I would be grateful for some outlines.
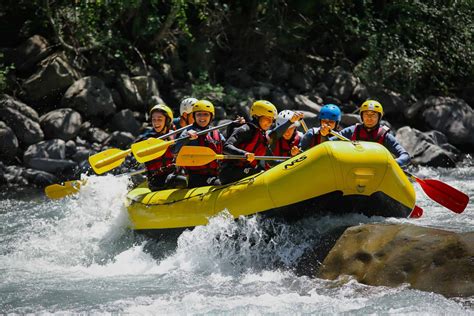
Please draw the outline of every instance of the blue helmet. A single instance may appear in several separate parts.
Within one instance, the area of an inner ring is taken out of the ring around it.
[[[333,104],[327,104],[322,107],[320,112],[319,117],[320,120],[325,119],[335,121],[339,123],[341,119],[341,111],[337,105]]]

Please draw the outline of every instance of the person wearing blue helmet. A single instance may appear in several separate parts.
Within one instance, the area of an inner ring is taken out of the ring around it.
[[[316,128],[314,127],[308,130],[301,141],[300,148],[304,151],[317,145],[325,141],[329,140],[329,135],[330,131],[337,128],[341,119],[342,114],[340,109],[337,105],[333,104],[327,104],[322,107],[319,115],[320,123],[320,127]]]

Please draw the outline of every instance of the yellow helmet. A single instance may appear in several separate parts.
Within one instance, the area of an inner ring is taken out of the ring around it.
[[[277,111],[276,107],[270,102],[265,100],[258,100],[253,103],[250,109],[250,115],[251,117],[258,116],[256,117],[262,116],[266,116],[273,117],[273,119],[276,119],[278,114]]]
[[[366,100],[360,107],[360,113],[364,112],[365,111],[372,111],[376,112],[380,114],[380,119],[383,115],[383,108],[381,104],[377,101],[373,100]]]
[[[168,119],[169,117],[170,122],[172,122],[174,117],[171,108],[164,104],[159,104],[154,106],[150,109],[149,113],[150,117],[154,111],[159,111],[163,113]]]
[[[193,104],[192,113],[203,111],[204,112],[210,112],[212,115],[213,116],[215,115],[215,111],[214,106],[210,101],[204,100],[200,100]]]

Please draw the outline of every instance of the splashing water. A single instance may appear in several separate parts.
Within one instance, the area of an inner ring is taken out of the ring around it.
[[[0,219],[3,224],[0,236],[0,311],[19,313],[43,312],[76,313],[98,313],[104,312],[169,314],[222,313],[228,314],[295,313],[327,314],[331,313],[372,314],[386,313],[407,314],[474,314],[472,306],[474,298],[448,299],[440,295],[413,290],[404,287],[392,288],[366,286],[348,278],[329,281],[298,274],[295,270],[306,252],[322,242],[323,235],[335,229],[370,222],[403,222],[462,232],[472,231],[474,220],[474,209],[471,203],[463,214],[455,214],[434,203],[417,187],[418,204],[426,211],[422,219],[415,220],[374,217],[370,218],[361,215],[331,216],[306,219],[291,225],[258,217],[240,218],[235,222],[225,210],[210,220],[208,225],[185,231],[174,241],[148,239],[129,230],[128,215],[123,203],[129,180],[124,177],[91,177],[78,195],[57,201],[51,201],[37,195],[21,196],[9,194],[0,195]],[[472,197],[474,193],[474,170],[469,162],[454,170],[420,168],[417,173],[418,177],[437,178],[461,189]]]

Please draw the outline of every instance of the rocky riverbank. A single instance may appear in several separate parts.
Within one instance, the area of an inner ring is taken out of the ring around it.
[[[176,65],[163,63],[159,69],[154,69],[144,63],[130,68],[129,72],[120,72],[113,69],[96,73],[84,73],[64,51],[54,49],[45,38],[35,35],[19,46],[8,50],[8,56],[15,66],[15,81],[20,85],[18,95],[0,94],[0,185],[11,187],[36,185],[42,186],[68,179],[77,178],[80,174],[89,170],[87,156],[111,147],[127,148],[146,126],[146,113],[150,106],[160,102],[166,103],[178,114],[179,101],[186,96],[209,99],[217,106],[216,119],[221,120],[238,115],[246,115],[249,105],[256,99],[267,99],[274,103],[279,110],[289,109],[303,111],[308,125],[315,126],[318,122],[317,116],[322,105],[326,103],[337,103],[344,111],[342,127],[359,121],[357,106],[367,98],[377,99],[384,105],[386,123],[412,156],[414,164],[447,167],[453,167],[460,160],[474,152],[474,112],[472,106],[474,99],[473,91],[462,91],[462,97],[432,96],[420,100],[379,87],[369,87],[351,72],[351,65],[341,65],[334,67],[323,59],[310,56],[299,65],[291,65],[283,62],[274,70],[274,74],[268,82],[258,82],[243,71],[229,73],[223,82],[222,89],[193,93],[192,85],[179,74]],[[115,172],[127,171],[124,167]]]

